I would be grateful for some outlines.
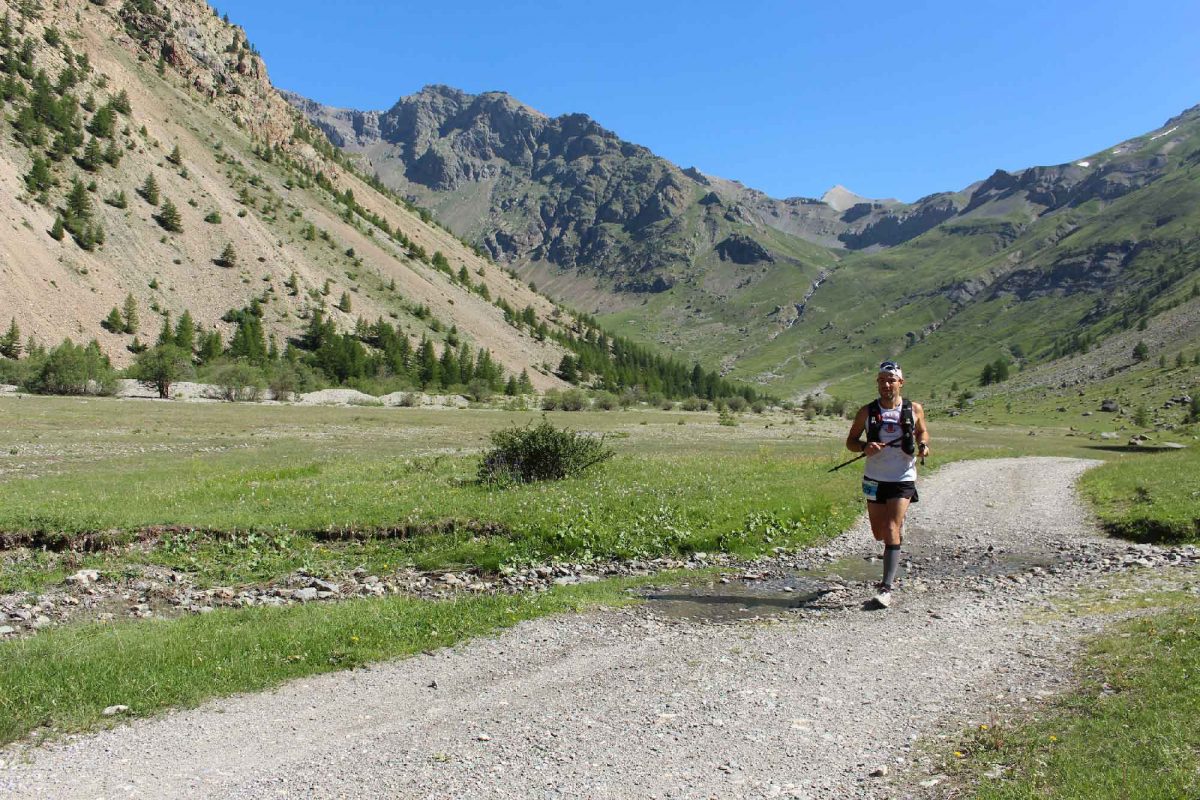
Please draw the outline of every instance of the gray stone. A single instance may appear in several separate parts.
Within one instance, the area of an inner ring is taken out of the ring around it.
[[[129,706],[119,704],[107,707],[102,711],[102,715],[109,717],[127,713],[129,710]]]
[[[79,571],[65,579],[67,584],[83,586],[91,585],[99,580],[99,572],[95,570],[87,569]]]
[[[302,602],[308,602],[318,599],[319,593],[317,589],[309,587],[307,588],[303,588],[292,592],[292,598]]]

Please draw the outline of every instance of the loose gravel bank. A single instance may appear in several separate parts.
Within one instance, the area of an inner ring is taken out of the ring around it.
[[[1134,548],[1099,537],[1073,494],[1072,483],[1092,462],[1069,459],[1015,459],[957,463],[921,482],[922,501],[912,509],[907,540],[922,554],[889,611],[864,611],[865,584],[837,584],[817,603],[794,609],[771,621],[713,625],[659,618],[648,607],[536,620],[497,636],[411,659],[292,683],[274,692],[210,702],[203,707],[28,751],[0,751],[0,798],[397,798],[496,797],[504,798],[895,797],[935,780],[913,746],[920,738],[986,721],[991,713],[1061,690],[1078,641],[1104,621],[1041,613],[1109,571],[1132,568],[1163,573],[1195,559],[1195,552]],[[805,556],[806,563],[875,551],[867,527],[861,523],[825,551]],[[996,552],[1028,567],[998,572],[962,567],[996,560]]]

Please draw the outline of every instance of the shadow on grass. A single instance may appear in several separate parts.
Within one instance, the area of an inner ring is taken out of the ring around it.
[[[1117,445],[1085,445],[1085,449],[1099,450],[1108,452],[1123,453],[1141,453],[1148,454],[1176,452],[1186,448],[1166,446],[1150,445]]]

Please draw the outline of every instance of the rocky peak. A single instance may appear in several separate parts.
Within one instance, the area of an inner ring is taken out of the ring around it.
[[[840,184],[834,186],[823,194],[820,200],[839,212],[843,212],[852,207],[864,203],[870,203],[868,199],[858,195]]]

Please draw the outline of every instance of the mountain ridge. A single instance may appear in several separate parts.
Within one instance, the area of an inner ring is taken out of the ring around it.
[[[640,146],[621,162],[619,138],[584,116],[595,129],[581,135],[547,117],[528,129],[496,126],[484,107],[468,112],[476,97],[459,92],[456,115],[440,115],[425,90],[400,99],[392,109],[426,109],[421,137],[398,122],[391,130],[405,136],[405,153],[392,149],[384,136],[349,152],[376,168],[382,181],[437,211],[449,226],[558,297],[603,315],[625,333],[709,363],[720,362],[729,374],[774,385],[829,382],[829,372],[864,362],[841,346],[818,345],[830,325],[838,326],[835,307],[855,301],[840,288],[848,281],[870,283],[881,265],[902,264],[910,276],[900,288],[881,288],[887,318],[913,317],[885,349],[893,354],[926,347],[973,315],[998,313],[999,298],[1011,297],[1028,311],[1040,302],[1092,297],[1093,311],[1079,312],[1078,324],[1105,336],[1117,311],[1106,295],[1137,294],[1154,280],[1141,276],[1141,265],[1165,256],[1157,236],[1197,212],[1189,203],[1183,212],[1157,214],[1150,235],[1109,235],[1123,225],[1105,222],[1116,210],[1154,205],[1159,194],[1191,190],[1191,177],[1171,182],[1194,165],[1198,109],[1188,109],[1151,132],[1065,163],[1010,171],[1000,169],[958,191],[936,192],[912,203],[861,198],[844,189],[825,196],[834,203],[808,198],[774,199],[739,182],[668,163]],[[1060,319],[1021,328],[1039,332],[1022,340],[1018,351],[1054,352],[1053,341],[1071,333]],[[1017,357],[982,342],[973,358]],[[861,348],[862,324],[855,323],[842,345]],[[1173,268],[1170,294],[1191,272],[1187,266]],[[637,200],[613,214],[610,198],[624,195]],[[835,354],[828,369],[811,360],[819,352]],[[325,128],[319,105],[309,108],[309,120]],[[522,143],[514,159],[498,143]],[[945,274],[937,275],[921,263],[943,263]],[[637,195],[619,182],[638,180]],[[1154,309],[1137,299],[1142,317]],[[1187,253],[1192,238],[1183,224]]]

